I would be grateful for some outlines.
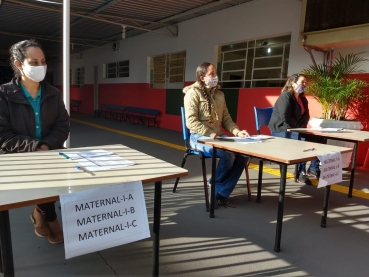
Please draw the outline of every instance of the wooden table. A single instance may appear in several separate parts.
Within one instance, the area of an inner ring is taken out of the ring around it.
[[[353,149],[302,141],[275,137],[275,138],[266,140],[261,143],[243,144],[235,142],[229,142],[209,139],[207,140],[198,140],[199,143],[202,143],[213,147],[212,162],[211,202],[210,203],[210,218],[214,217],[215,182],[216,168],[216,153],[217,149],[228,151],[273,162],[279,164],[281,172],[280,183],[276,231],[274,251],[276,252],[280,252],[280,248],[282,229],[284,206],[284,202],[286,183],[287,166],[301,162],[315,160],[318,155],[325,154],[331,152],[349,153]],[[321,226],[325,228],[328,207],[329,195],[326,190],[323,208],[323,213]],[[258,190],[257,194],[258,202],[260,202],[261,192],[262,168],[259,166]],[[317,150],[303,152],[305,151],[302,150],[314,148]]]
[[[361,142],[369,141],[369,132],[365,131],[351,130],[345,129],[337,131],[329,131],[322,128],[321,130],[305,128],[296,128],[292,129],[288,129],[287,131],[299,133],[299,140],[301,135],[306,134],[321,137],[327,139],[332,139],[354,143],[353,158],[352,156],[351,171],[349,188],[348,197],[351,198],[353,189],[355,173],[358,147],[358,143]]]
[[[14,276],[14,270],[9,217],[9,210],[22,207],[59,200],[59,195],[117,184],[142,180],[143,185],[155,182],[153,236],[153,276],[159,276],[159,260],[161,205],[162,181],[187,176],[189,171],[122,145],[106,145],[94,147],[74,148],[68,149],[62,152],[84,151],[102,149],[112,152],[137,163],[132,166],[111,170],[95,172],[95,176],[91,176],[82,171],[78,171],[75,167],[77,163],[61,156],[55,151],[48,151],[14,154],[0,155],[0,239],[4,277]]]

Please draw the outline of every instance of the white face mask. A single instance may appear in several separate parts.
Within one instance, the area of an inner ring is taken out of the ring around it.
[[[205,84],[210,87],[212,88],[216,86],[217,86],[218,82],[218,76],[217,76],[213,78],[211,77],[205,77],[204,80]]]
[[[46,64],[45,66],[32,66],[28,64],[23,64],[23,72],[27,77],[35,82],[41,82],[45,77],[47,68]]]

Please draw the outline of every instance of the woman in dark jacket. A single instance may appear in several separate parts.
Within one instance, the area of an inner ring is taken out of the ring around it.
[[[282,90],[282,92],[275,104],[273,112],[268,127],[270,128],[272,136],[287,138],[298,139],[298,132],[287,132],[287,129],[292,128],[306,128],[310,117],[308,106],[308,102],[304,94],[306,86],[306,79],[304,75],[300,74],[293,74],[287,81]],[[308,172],[306,169],[306,162],[299,163],[297,167],[297,172],[294,171],[295,181],[306,184],[311,185],[311,182],[306,175],[313,176],[318,179],[320,175],[319,164],[318,159],[311,162]]]
[[[18,153],[40,151],[44,151],[62,148],[65,141],[68,137],[69,133],[69,116],[64,105],[61,92],[56,88],[43,81],[46,73],[46,64],[45,57],[40,45],[35,40],[26,40],[14,44],[10,49],[10,61],[16,77],[9,83],[0,86],[0,148],[7,153]],[[31,219],[34,225],[36,236],[48,238],[49,242],[54,244],[63,242],[63,233],[58,221],[55,210],[54,201],[50,203],[40,204],[31,212]]]

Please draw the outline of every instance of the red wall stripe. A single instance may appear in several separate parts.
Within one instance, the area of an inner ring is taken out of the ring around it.
[[[160,110],[159,123],[161,128],[181,131],[181,120],[180,116],[170,115],[165,113],[166,101],[166,89],[150,89],[149,84],[143,83],[126,83],[124,84],[99,84],[99,103],[112,103],[120,105],[140,107],[156,109]],[[255,121],[253,107],[266,107],[273,106],[276,100],[280,94],[281,88],[252,88],[248,89],[240,89],[239,93],[237,117],[237,125],[242,129],[248,130],[250,134],[256,134]],[[93,114],[93,85],[84,85],[83,88],[78,88],[72,87],[70,93],[70,98],[81,100],[81,112],[88,114]],[[369,130],[369,103],[364,103],[359,108],[359,113],[353,116],[359,119],[364,126],[364,130]],[[321,114],[321,105],[312,97],[308,95],[309,107],[311,117],[319,117]],[[369,143],[359,143],[358,164],[362,164],[368,151]],[[352,77],[358,77],[369,81],[369,73],[364,74],[354,75]],[[263,126],[262,133],[269,134],[269,129]],[[185,82],[185,86],[192,84],[194,82]],[[369,96],[369,87],[365,92]]]

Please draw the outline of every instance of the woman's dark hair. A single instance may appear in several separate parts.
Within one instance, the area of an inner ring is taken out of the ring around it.
[[[293,90],[292,83],[296,83],[300,77],[305,77],[305,75],[301,74],[296,74],[298,73],[291,75],[288,79],[281,92],[283,93],[285,91],[289,91],[287,92],[293,93]]]
[[[207,62],[203,62],[197,67],[196,72],[196,79],[199,85],[205,99],[206,99],[208,106],[208,110],[211,117],[211,114],[212,110],[211,106],[211,102],[210,97],[205,88],[206,85],[205,84],[201,79],[200,77],[205,77],[208,67],[214,64]]]
[[[29,47],[36,47],[41,49],[42,50],[41,44],[39,44],[36,40],[32,39],[28,40],[24,40],[16,43],[11,46],[9,50],[10,56],[10,64],[14,72],[14,76],[16,77],[20,77],[21,73],[18,68],[14,65],[14,61],[17,60],[22,63],[26,57],[26,52]]]

